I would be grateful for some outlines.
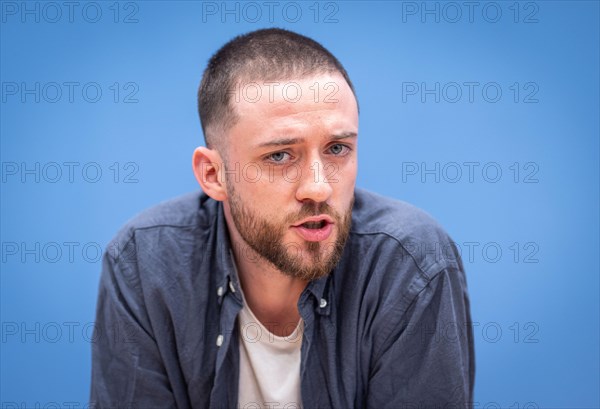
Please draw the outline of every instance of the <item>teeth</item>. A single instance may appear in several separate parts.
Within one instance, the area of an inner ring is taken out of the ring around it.
[[[323,222],[321,221],[317,221],[319,222],[307,222],[302,225],[304,226],[311,229],[318,229],[322,227],[323,226]]]

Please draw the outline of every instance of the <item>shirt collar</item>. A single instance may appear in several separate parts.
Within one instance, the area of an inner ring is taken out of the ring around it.
[[[243,301],[239,289],[240,288],[239,279],[232,255],[232,248],[226,221],[224,215],[223,204],[219,201],[217,205],[215,245],[217,253],[217,259],[220,266],[215,269],[218,273],[217,280],[217,291],[220,298],[227,292],[231,292],[235,298],[241,305]]]

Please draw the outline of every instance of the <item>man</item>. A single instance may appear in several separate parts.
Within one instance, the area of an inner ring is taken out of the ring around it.
[[[405,203],[388,199],[355,187],[357,171],[358,106],[351,80],[338,60],[314,40],[282,29],[264,29],[237,37],[221,48],[210,60],[199,89],[199,111],[206,144],[193,153],[193,169],[202,191],[161,204],[137,217],[121,230],[104,256],[97,311],[93,357],[91,403],[97,407],[260,408],[462,408],[470,405],[474,379],[474,352],[465,276],[457,249],[442,229],[425,213]]]

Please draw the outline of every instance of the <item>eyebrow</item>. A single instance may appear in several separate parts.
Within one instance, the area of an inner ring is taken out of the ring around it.
[[[258,148],[276,146],[292,145],[301,143],[306,140],[303,138],[280,138],[270,141],[261,143],[256,146]],[[330,136],[330,141],[336,140],[340,140],[350,138],[356,138],[357,134],[353,132],[343,132],[343,133]]]

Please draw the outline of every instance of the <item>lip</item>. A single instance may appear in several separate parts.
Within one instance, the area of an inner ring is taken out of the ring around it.
[[[291,227],[298,235],[306,241],[315,242],[326,240],[331,235],[333,228],[334,224],[334,220],[329,216],[325,214],[320,214],[322,215],[312,216],[304,219],[300,221]],[[325,224],[322,228],[318,229],[309,229],[301,225],[307,222],[321,222],[323,220]]]
[[[325,240],[331,235],[333,229],[334,223],[327,222],[323,228],[317,229],[311,229],[301,226],[292,226],[292,229],[302,238],[307,241],[313,242],[317,242]],[[322,219],[318,219],[314,220],[305,220],[308,221],[313,221],[324,220]]]
[[[294,227],[298,227],[303,224],[307,222],[313,222],[324,221],[329,225],[334,223],[333,219],[327,215],[323,214],[316,216],[312,216],[304,219],[293,226]],[[317,229],[320,230],[322,229]]]

